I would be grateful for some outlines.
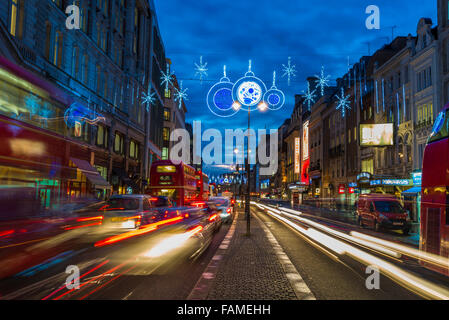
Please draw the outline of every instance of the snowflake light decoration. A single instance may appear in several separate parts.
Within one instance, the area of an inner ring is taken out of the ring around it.
[[[316,94],[315,96],[316,90],[310,91],[310,83],[308,83],[307,86],[307,92],[302,91],[304,92],[305,103],[306,102],[308,106],[308,109],[310,112],[311,108],[311,104],[312,106],[315,102],[315,100]]]
[[[161,80],[162,80],[161,84],[164,85],[165,85],[165,90],[168,91],[168,86],[173,84],[173,79],[174,73],[170,71],[168,62],[167,64],[166,73],[162,72]]]
[[[321,67],[321,72],[320,76],[318,76],[316,74],[317,79],[318,77],[317,84],[321,89],[321,96],[324,96],[324,91],[325,87],[329,87],[329,81],[330,75],[325,76],[324,70],[324,66]]]
[[[207,71],[208,71],[207,66],[208,63],[207,62],[203,63],[203,58],[201,55],[199,64],[195,63],[195,72],[196,70],[195,76],[199,75],[200,82],[202,83],[203,77],[207,77],[208,76]]]
[[[183,81],[180,82],[180,87],[179,91],[176,87],[176,92],[174,95],[174,101],[178,101],[179,103],[179,108],[180,110],[182,106],[182,102],[188,100],[188,96],[187,94],[188,88],[184,89],[183,88]]]
[[[147,112],[149,112],[150,106],[155,104],[156,98],[156,94],[155,92],[151,92],[151,86],[148,87],[148,92],[143,92],[142,95],[142,104],[147,106],[146,107]]]
[[[351,109],[350,104],[350,95],[346,96],[345,95],[344,90],[345,89],[341,88],[341,94],[339,97],[337,94],[338,104],[336,108],[336,109],[341,111],[342,117],[344,118],[346,114],[346,110],[350,110]]]
[[[288,86],[290,86],[291,78],[296,76],[296,65],[292,65],[291,62],[291,57],[288,57],[288,65],[282,64],[284,73],[282,77],[283,77],[287,76],[288,80]]]

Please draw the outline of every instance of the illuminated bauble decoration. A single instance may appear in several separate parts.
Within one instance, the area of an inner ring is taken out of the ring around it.
[[[234,101],[232,96],[232,92],[233,84],[227,76],[226,70],[226,66],[224,66],[223,76],[218,83],[211,87],[207,95],[207,104],[210,111],[214,114],[220,117],[228,117],[232,116],[240,110],[232,108]]]
[[[261,102],[267,90],[265,83],[260,79],[255,76],[251,69],[252,67],[252,62],[250,59],[248,71],[243,78],[239,79],[234,85],[232,91],[232,97],[234,101],[238,101],[241,105],[241,109],[247,111],[255,111],[258,107],[259,102]]]
[[[255,105],[259,103],[262,98],[262,90],[260,86],[255,82],[251,81],[247,81],[245,82],[244,82],[238,87],[237,92],[237,97],[240,103],[243,105],[250,107]]]
[[[272,110],[276,110],[281,109],[285,102],[285,96],[283,92],[276,87],[276,72],[273,72],[273,84],[271,88],[266,92],[263,99],[267,104],[269,109]]]

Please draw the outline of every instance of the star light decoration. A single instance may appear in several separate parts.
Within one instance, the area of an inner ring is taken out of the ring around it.
[[[304,92],[305,103],[306,102],[308,106],[308,109],[310,112],[311,108],[311,104],[312,106],[315,102],[315,100],[316,94],[315,96],[316,90],[311,91],[310,88],[310,84],[308,81],[307,88],[307,92],[302,91]]]
[[[180,89],[175,88],[176,92],[174,95],[174,101],[177,102],[175,101],[179,102],[179,109],[181,109],[182,105],[182,101],[184,101],[188,100],[188,96],[187,94],[188,88],[183,89],[183,81],[181,81],[180,84]]]
[[[207,62],[203,63],[203,58],[201,55],[199,64],[197,63],[195,63],[195,72],[196,70],[195,76],[197,76],[199,75],[200,82],[202,83],[203,77],[207,77],[208,76],[207,71],[208,71],[207,66],[208,63]]]
[[[151,86],[148,87],[148,92],[143,92],[142,95],[142,105],[146,105],[146,109],[148,113],[152,104],[153,106],[156,100],[156,94],[155,92],[151,92]]]
[[[161,80],[162,80],[161,84],[164,85],[165,85],[165,90],[168,91],[168,86],[173,84],[173,79],[174,73],[170,71],[168,62],[167,64],[166,67],[166,73],[162,72]]]
[[[282,64],[284,73],[282,77],[283,77],[287,76],[288,80],[288,86],[290,86],[291,78],[296,76],[296,65],[292,65],[291,62],[291,57],[288,57],[288,65]]]
[[[324,91],[325,87],[329,87],[329,81],[330,75],[328,75],[326,76],[324,72],[324,66],[322,66],[321,69],[321,73],[318,77],[318,75],[315,76],[318,78],[317,82],[317,86],[319,86],[321,90],[321,96],[324,96]]]
[[[336,109],[341,111],[341,114],[343,118],[344,118],[346,114],[346,110],[351,110],[350,103],[350,95],[346,96],[345,95],[343,87],[341,89],[341,94],[339,97],[338,95],[336,96],[338,100],[338,104],[336,108]]]

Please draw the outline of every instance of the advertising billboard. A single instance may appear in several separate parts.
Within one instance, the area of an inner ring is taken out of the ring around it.
[[[299,174],[300,172],[300,138],[298,137],[299,138],[295,138],[295,142],[294,157],[294,170],[295,174]]]
[[[303,155],[302,160],[304,161],[308,159],[309,157],[309,121],[306,121],[303,125]]]
[[[368,147],[379,146],[390,146],[394,145],[393,134],[393,123],[388,123],[386,124],[360,124],[360,145]]]

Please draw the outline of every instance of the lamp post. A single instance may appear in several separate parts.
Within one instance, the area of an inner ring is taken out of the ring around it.
[[[251,112],[251,108],[248,108],[248,124],[247,133],[248,137],[247,142],[247,155],[245,164],[247,177],[247,183],[245,195],[245,216],[247,223],[247,233],[246,231],[247,236],[250,236],[250,222],[251,218],[250,211],[250,177],[251,179],[250,172],[250,161],[249,159],[251,151],[250,148],[250,126]],[[257,109],[262,112],[267,110],[268,108],[267,104],[262,100],[258,105]],[[236,111],[241,108],[241,104],[236,101],[232,106]],[[238,153],[238,148],[234,152]]]

